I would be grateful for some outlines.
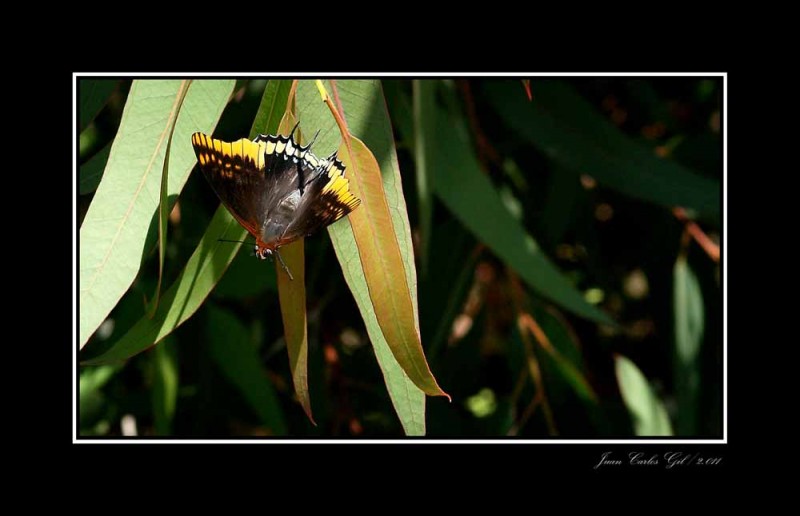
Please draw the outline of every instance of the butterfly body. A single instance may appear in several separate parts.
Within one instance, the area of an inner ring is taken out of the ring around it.
[[[254,140],[242,139],[228,143],[198,132],[192,135],[192,142],[201,170],[222,202],[235,218],[255,239],[255,255],[264,260],[280,247],[302,237],[308,236],[346,215],[361,203],[350,191],[348,180],[344,178],[345,166],[333,155],[324,159],[317,158],[310,150],[310,145],[303,147],[294,142],[293,131],[289,136],[271,135],[259,135]]]

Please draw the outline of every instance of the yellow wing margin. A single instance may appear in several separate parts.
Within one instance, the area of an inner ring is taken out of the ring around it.
[[[349,188],[349,180],[344,177],[344,167],[340,161],[335,159],[329,162],[326,169],[329,180],[323,188],[321,194],[323,196],[335,196],[336,201],[340,208],[345,208],[342,214],[346,213],[353,210],[361,203],[360,199],[356,198]]]
[[[231,143],[222,141],[211,137],[203,133],[197,132],[192,135],[192,143],[195,149],[201,167],[211,164],[216,165],[231,175],[234,171],[238,172],[242,166],[253,166],[261,171],[265,166],[265,154],[272,154],[267,146],[275,147],[274,143],[260,142],[256,143],[248,139],[243,138]],[[234,158],[241,158],[241,162]]]

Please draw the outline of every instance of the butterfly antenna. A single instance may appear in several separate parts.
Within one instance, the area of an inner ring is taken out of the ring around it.
[[[290,271],[284,262],[278,250],[276,249],[275,249],[274,253],[277,257],[281,265],[291,280],[293,280],[294,279]]]
[[[245,241],[231,240],[223,239],[216,239],[220,242],[240,243],[248,243]]]

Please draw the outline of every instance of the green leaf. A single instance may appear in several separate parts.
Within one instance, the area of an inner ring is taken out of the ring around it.
[[[349,135],[350,145],[341,144],[338,154],[347,168],[354,172],[350,177],[350,188],[356,197],[362,199],[362,207],[350,214],[348,220],[352,228],[376,317],[393,354],[409,377],[421,389],[431,396],[448,396],[438,385],[428,366],[421,343],[417,313],[414,308],[408,285],[402,274],[404,267],[387,203],[385,198],[379,165],[370,150],[355,136]]]
[[[178,109],[180,81],[144,80],[133,83],[102,179],[80,229],[80,307],[79,342],[81,349],[129,287],[138,273],[146,249],[145,242],[148,232],[154,224],[159,198],[158,194],[169,129]],[[195,81],[187,94],[175,128],[176,144],[170,155],[169,197],[177,198],[196,160],[190,141],[190,134],[199,130],[208,132],[212,130],[228,100],[234,80]]]
[[[240,248],[240,244],[231,244],[218,239],[244,240],[246,232],[224,207],[219,206],[200,242],[176,280],[163,294],[160,305],[153,318],[143,317],[118,341],[104,353],[83,361],[85,365],[124,360],[154,345],[194,314],[219,280]],[[283,110],[275,106],[285,106],[292,81],[270,81],[265,90],[258,112],[265,111],[278,114],[275,118],[270,118],[266,126],[252,126],[250,138],[261,132],[276,132]],[[196,80],[192,87],[201,82]],[[185,140],[190,143],[190,135]]]
[[[167,224],[170,206],[168,193],[169,181],[169,159],[164,159],[160,185],[160,189],[158,209],[158,280],[149,311],[151,317],[154,315],[159,303],[167,243]],[[176,121],[188,90],[191,84],[192,80],[183,80],[181,83],[178,95],[178,111],[172,122],[169,132],[169,136],[167,141],[166,156],[170,156],[174,133],[176,125]]]
[[[304,238],[300,238],[282,247],[276,256],[275,267],[280,306],[285,338],[295,392],[300,403],[310,421],[316,426],[312,411],[308,381],[308,337],[305,280],[305,269]],[[281,134],[289,134],[296,125],[296,121],[291,105],[283,115],[278,131]],[[305,143],[302,132],[298,130],[296,135],[298,144]],[[292,103],[293,98],[287,102]]]
[[[135,323],[128,332],[102,354],[83,361],[82,364],[89,365],[125,360],[159,342],[192,315],[199,308],[237,252],[237,247],[224,242],[218,242],[219,238],[232,240],[242,238],[244,229],[233,219],[224,207],[220,206],[214,216],[203,238],[174,283],[164,292],[158,309],[152,318],[145,316]]]
[[[157,346],[151,355],[151,360],[153,375],[152,399],[155,431],[157,435],[170,435],[172,431],[172,424],[177,400],[179,380],[178,375],[178,366],[176,356],[176,347],[165,342],[165,345]]]
[[[720,212],[720,181],[702,176],[674,161],[658,157],[652,150],[627,136],[605,118],[566,82],[545,79],[535,81],[532,86],[534,99],[531,103],[520,91],[516,81],[487,81],[485,85],[489,100],[503,119],[517,132],[557,163],[577,173],[589,174],[601,183],[622,193],[670,208],[680,206],[694,209],[712,220],[718,221]]]
[[[78,90],[79,102],[78,109],[79,131],[83,131],[102,109],[117,86],[120,81],[115,79],[94,79],[80,78],[78,81]]]
[[[370,300],[369,293],[351,227],[338,222],[328,227],[329,234],[346,281],[353,295],[363,319],[395,410],[407,435],[414,436],[425,435],[425,394],[409,378],[395,358],[381,331]]]
[[[378,81],[337,81],[337,92],[344,109],[349,131],[363,140],[377,158],[380,168],[384,191],[389,207],[392,223],[402,259],[405,278],[411,298],[415,324],[418,329],[416,274],[410,230],[391,129],[385,107],[383,95]],[[370,297],[352,228],[346,219],[342,219],[327,228],[347,283],[355,299],[363,318],[385,380],[392,402],[407,435],[425,435],[425,397],[423,392],[409,379],[393,355],[380,327]],[[339,146],[341,138],[331,114],[321,101],[315,85],[310,81],[300,81],[297,93],[298,118],[306,129],[314,128],[321,130],[315,148],[318,155],[326,155]]]
[[[705,314],[702,293],[697,279],[687,262],[685,256],[680,255],[674,266],[674,292],[673,300],[675,346],[676,363],[675,380],[678,409],[677,414],[677,427],[680,435],[694,435],[698,433],[700,373],[699,357],[703,338]]]
[[[275,267],[277,278],[281,313],[295,392],[306,414],[312,423],[316,425],[312,413],[308,382],[308,347],[304,251],[304,239],[302,238],[280,248],[280,254],[292,273],[294,279],[290,279],[282,268],[279,260],[275,260]]]
[[[661,400],[657,397],[646,378],[636,365],[624,356],[615,355],[615,364],[616,374],[623,399],[633,419],[636,436],[673,436],[673,430],[666,409]]]
[[[111,142],[85,163],[80,166],[79,173],[79,195],[85,195],[95,191],[102,178],[111,149]]]
[[[283,412],[273,386],[261,364],[256,348],[250,340],[247,330],[235,316],[209,302],[206,332],[209,340],[211,356],[231,383],[236,386],[263,424],[270,429],[273,435],[286,435],[287,429]]]

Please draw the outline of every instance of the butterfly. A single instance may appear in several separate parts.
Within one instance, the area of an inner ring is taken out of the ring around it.
[[[289,277],[294,279],[278,253],[279,247],[311,234],[333,223],[358,207],[361,201],[350,192],[349,181],[345,177],[345,167],[335,153],[324,159],[317,158],[310,150],[314,140],[303,148],[294,139],[297,124],[288,136],[259,134],[253,141],[245,138],[228,143],[199,132],[194,133],[191,139],[201,170],[217,195],[236,220],[255,238],[255,255],[262,260],[275,254]]]

